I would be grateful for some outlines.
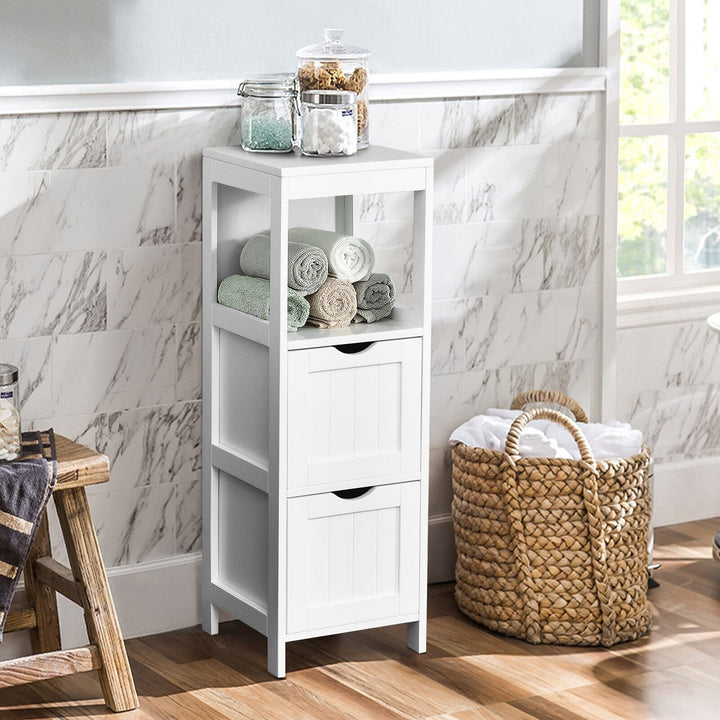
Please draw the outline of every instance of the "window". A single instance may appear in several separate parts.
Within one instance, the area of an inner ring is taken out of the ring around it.
[[[618,215],[617,219],[619,284],[621,292],[672,290],[720,283],[720,0],[620,0],[620,37]]]

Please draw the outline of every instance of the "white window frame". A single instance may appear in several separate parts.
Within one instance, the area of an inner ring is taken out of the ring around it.
[[[618,168],[619,138],[663,136],[668,138],[668,182],[667,209],[666,274],[617,279],[618,323],[620,327],[671,321],[698,319],[720,308],[720,268],[690,273],[683,273],[684,222],[685,136],[694,133],[720,132],[720,119],[711,121],[686,121],[685,116],[685,16],[686,0],[669,0],[670,20],[669,118],[667,122],[643,124],[621,125],[619,121],[620,63],[620,0],[607,0],[606,20],[607,24],[606,57],[608,72],[606,125],[608,148],[606,154],[606,241],[612,248],[617,262]]]

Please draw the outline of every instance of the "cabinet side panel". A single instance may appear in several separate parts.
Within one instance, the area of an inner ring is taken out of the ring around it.
[[[220,331],[219,356],[220,389],[219,398],[219,439],[222,444],[267,464],[268,460],[268,362],[268,349],[249,340],[225,331]]]
[[[242,595],[267,608],[267,528],[268,514],[267,495],[237,478],[221,471],[219,475],[218,504],[219,544],[219,581],[231,590],[236,590]]]
[[[227,276],[239,273],[239,259],[242,248],[247,240],[255,234],[269,232],[269,217],[270,201],[268,197],[218,184],[218,218],[217,281],[218,285]]]

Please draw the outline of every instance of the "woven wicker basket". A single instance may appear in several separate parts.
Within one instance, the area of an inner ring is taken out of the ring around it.
[[[524,412],[512,423],[504,453],[460,445],[453,447],[453,519],[457,553],[456,578],[456,600],[463,614],[493,630],[534,643],[608,646],[642,636],[650,626],[650,610],[647,598],[650,499],[648,485],[649,450],[645,445],[639,455],[596,462],[581,429],[566,414],[547,408],[535,408]],[[519,439],[524,427],[533,419],[549,419],[569,429],[579,448],[581,461],[552,458],[521,458],[518,453]],[[569,398],[558,393],[535,391],[518,396],[512,406],[533,402],[554,402],[570,408],[577,418],[586,418],[582,408]]]

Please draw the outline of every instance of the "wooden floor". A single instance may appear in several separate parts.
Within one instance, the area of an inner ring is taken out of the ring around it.
[[[437,720],[474,720],[504,718],[515,720],[646,719],[699,720],[720,718],[720,563],[711,560],[711,538],[720,525],[720,519],[665,528],[657,531],[655,559],[664,565],[655,575],[661,586],[650,593],[655,619],[649,637],[607,650],[533,646],[483,630],[463,617],[454,606],[451,585],[431,586],[428,653],[419,657],[404,646],[404,627],[367,631],[290,644],[287,680],[275,680],[265,670],[265,639],[237,622],[222,624],[220,634],[212,639],[197,628],[132,640],[127,643],[142,707],[121,717],[136,720],[199,720],[245,718],[264,720],[340,719],[397,720],[428,717]],[[0,691],[0,719],[117,717],[104,708],[94,672]]]

